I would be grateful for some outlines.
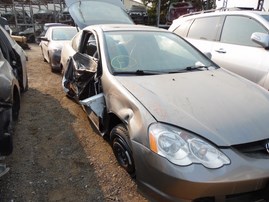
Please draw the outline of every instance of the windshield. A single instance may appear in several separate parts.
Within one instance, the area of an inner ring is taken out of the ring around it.
[[[261,15],[263,18],[269,22],[269,15]]]
[[[156,73],[171,73],[203,67],[207,68],[214,65],[209,59],[194,48],[182,39],[174,34],[169,32],[137,31],[127,31],[125,32],[106,32],[105,36],[109,61],[113,73],[149,72]]]
[[[70,5],[69,11],[72,16],[73,17],[75,22],[79,25],[80,28],[82,28],[89,25],[100,24],[112,24],[116,23],[123,24],[133,24],[132,20],[130,18],[126,12],[120,7],[116,5],[110,3],[99,1],[83,1],[72,4],[71,7]]]

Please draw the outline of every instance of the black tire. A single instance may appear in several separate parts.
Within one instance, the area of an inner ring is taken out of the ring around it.
[[[45,62],[47,62],[45,58],[43,53],[43,49],[41,47],[41,51],[44,63]]]
[[[11,108],[10,110],[2,111],[1,117],[0,128],[0,156],[7,156],[11,154],[13,150],[13,140],[12,142],[13,135],[12,110]]]
[[[120,166],[124,168],[130,175],[130,176],[134,178],[135,176],[135,166],[133,158],[131,149],[126,140],[128,137],[128,131],[126,127],[122,124],[119,124],[113,128],[110,134],[110,138],[112,146],[113,152]]]
[[[12,110],[12,119],[13,121],[17,121],[19,116],[20,106],[20,96],[18,92],[14,91],[13,97]]]
[[[24,92],[28,91],[29,88],[28,77],[26,74],[26,83],[24,87],[23,82],[23,77],[22,73],[21,73],[19,81],[21,89],[21,92]]]
[[[29,90],[29,86],[28,75],[26,79],[26,84],[24,90],[23,88],[23,92],[25,92]]]
[[[58,71],[54,68],[53,68],[52,64],[52,60],[48,52],[49,61],[48,62],[50,66],[51,70],[52,73],[56,73]]]

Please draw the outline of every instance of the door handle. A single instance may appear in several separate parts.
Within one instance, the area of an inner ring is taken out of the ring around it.
[[[217,50],[214,50],[219,53],[226,53],[226,51],[222,48],[221,48]]]

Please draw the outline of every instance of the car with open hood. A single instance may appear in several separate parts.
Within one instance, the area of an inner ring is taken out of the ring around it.
[[[159,201],[240,201],[251,201],[268,200],[269,183],[269,135],[268,121],[269,117],[269,93],[259,86],[218,66],[196,48],[179,36],[167,30],[148,26],[128,24],[98,24],[85,27],[72,39],[69,47],[72,51],[63,74],[62,87],[66,95],[80,104],[99,133],[109,141],[118,162],[130,175],[135,178],[139,188],[150,200]]]
[[[70,26],[66,25],[66,26],[50,26],[46,32],[45,36],[40,38],[41,40],[40,44],[39,44],[43,58],[44,61],[49,63],[51,68],[52,73],[53,72],[58,72],[62,70],[60,65],[61,55],[62,48],[66,42],[70,41],[78,31],[78,27]]]

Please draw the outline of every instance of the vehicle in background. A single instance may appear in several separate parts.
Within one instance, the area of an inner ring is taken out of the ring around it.
[[[53,26],[48,28],[44,37],[41,37],[41,40],[40,45],[42,54],[44,61],[49,63],[51,68],[52,73],[53,72],[61,72],[61,64],[60,66],[61,52],[62,48],[65,42],[67,42],[72,39],[74,35],[78,32],[78,28],[71,26]]]
[[[25,36],[27,41],[27,43],[35,43],[36,41],[36,37],[40,35],[41,31],[41,27],[40,26],[36,26],[34,27],[29,27],[24,30],[19,32],[19,34],[18,32],[19,36]]]
[[[269,13],[260,11],[238,10],[231,10],[219,10],[201,13],[195,13],[180,17],[174,21],[169,30],[185,38],[203,52],[210,52],[212,56],[212,60],[222,67],[246,78],[269,90],[269,61],[264,58],[269,58]]]
[[[28,46],[26,37],[22,36],[12,35],[12,31],[13,32],[9,25],[7,20],[5,18],[1,17],[0,18],[0,25],[6,30],[9,35],[10,33],[11,38],[17,42],[23,49],[29,49],[29,46]]]
[[[197,11],[197,10],[193,5],[191,2],[187,1],[182,1],[184,2],[176,2],[170,3],[166,18],[167,21],[166,24],[171,24],[173,20],[177,19],[178,17],[192,12]]]
[[[22,92],[23,92],[28,90],[28,81],[27,68],[26,63],[28,58],[25,52],[22,48],[23,47],[19,46],[17,42],[12,38],[11,37],[1,25],[0,27],[0,43],[6,47],[2,49],[2,52],[4,56],[9,63],[12,67],[15,75],[19,82],[20,88]]]
[[[23,24],[30,24],[31,22],[31,18],[29,14],[25,11],[21,11],[15,10],[13,11],[7,11],[3,13],[1,13],[1,17],[3,17],[8,20],[9,25],[16,25],[16,23]]]
[[[20,107],[20,89],[19,82],[15,75],[16,71],[9,63],[3,55],[2,50],[6,52],[7,48],[4,43],[0,43],[0,177],[7,173],[9,169],[6,165],[2,162],[4,158],[12,153],[13,149],[13,145],[12,141],[13,137],[13,124],[18,118]]]
[[[35,23],[37,23],[42,24],[55,22],[55,11],[47,9],[40,9],[39,11],[33,14],[33,19]]]
[[[127,12],[134,22],[136,24],[142,24],[147,25],[149,21],[149,17],[145,6],[141,6],[133,5]]]
[[[36,37],[36,43],[38,43],[38,45],[41,41],[41,37],[44,37],[46,33],[46,31],[47,31],[49,27],[56,26],[67,26],[67,24],[59,23],[45,23],[42,28],[42,31],[39,36]]]
[[[58,12],[56,18],[57,22],[60,23],[66,24],[69,25],[75,26],[72,18],[68,10],[68,8],[64,8],[62,12]]]

